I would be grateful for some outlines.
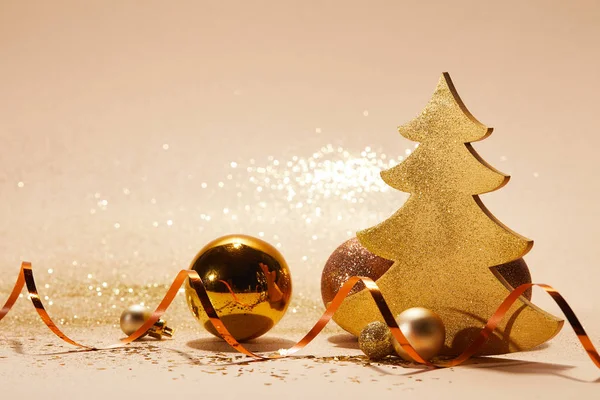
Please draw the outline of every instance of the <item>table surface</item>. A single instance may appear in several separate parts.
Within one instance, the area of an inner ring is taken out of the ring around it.
[[[582,398],[595,398],[598,393],[599,372],[578,344],[573,333],[566,329],[549,344],[536,351],[509,355],[474,359],[459,367],[433,370],[391,359],[384,362],[371,362],[359,351],[355,338],[334,329],[322,335],[296,356],[285,359],[266,361],[254,361],[232,350],[224,342],[196,329],[181,329],[172,339],[159,341],[152,339],[143,340],[123,348],[82,353],[59,341],[39,324],[17,334],[14,330],[3,334],[0,340],[0,379],[11,384],[4,389],[5,394],[51,398],[84,397],[91,399],[122,398],[135,395],[142,396],[218,395],[227,398],[245,396],[273,398],[282,396],[297,398],[335,396],[396,398],[400,395],[410,398],[435,398],[441,396],[453,398],[477,399],[481,398],[502,399],[509,395],[537,398],[569,398],[576,395]],[[303,335],[290,333],[285,327],[280,334],[275,331],[247,345],[251,350],[269,352],[290,346]],[[90,344],[111,344],[122,336],[116,328],[94,327],[89,329],[71,328],[68,332]],[[593,332],[600,331],[597,323]]]

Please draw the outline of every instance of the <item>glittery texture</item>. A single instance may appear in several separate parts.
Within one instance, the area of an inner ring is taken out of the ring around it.
[[[366,356],[373,360],[379,360],[395,353],[393,342],[393,337],[389,329],[385,323],[379,321],[375,321],[366,325],[359,335],[358,342],[360,348]]]
[[[42,298],[58,324],[68,326],[111,325],[117,328],[121,311],[130,304],[155,305],[162,298],[175,271],[186,267],[202,246],[217,237],[233,232],[243,232],[265,240],[284,253],[294,275],[295,291],[284,326],[303,331],[304,321],[317,319],[323,307],[318,282],[324,261],[339,243],[353,236],[358,227],[372,225],[386,216],[406,195],[392,190],[378,178],[380,171],[398,164],[405,157],[389,155],[368,146],[357,151],[344,147],[325,144],[305,153],[292,148],[279,150],[276,156],[266,154],[250,158],[240,158],[233,154],[231,160],[210,170],[193,169],[183,160],[182,149],[162,143],[158,150],[166,162],[152,174],[138,178],[127,160],[119,159],[115,170],[125,177],[122,183],[109,184],[96,175],[85,175],[93,190],[73,192],[72,212],[80,217],[81,228],[73,236],[72,225],[63,225],[52,211],[51,203],[43,204],[52,232],[35,224],[23,224],[6,211],[3,221],[6,227],[19,224],[21,229],[11,235],[10,250],[0,253],[0,293],[6,293],[13,283],[12,278],[21,259],[34,260],[39,267],[38,277]],[[203,331],[189,314],[182,289],[178,300],[169,310],[168,320],[179,333],[184,329]],[[37,315],[25,311],[14,313],[5,323],[38,326]],[[28,180],[22,189],[14,182],[14,190],[25,198],[37,198],[29,190],[43,190],[44,181]],[[173,176],[181,177],[175,184],[172,180]]]
[[[383,223],[358,233],[358,238],[369,251],[396,263],[377,281],[394,314],[415,306],[425,307],[438,313],[444,322],[447,334],[443,354],[452,355],[460,353],[471,343],[483,325],[508,293],[504,279],[491,267],[521,258],[531,249],[533,242],[511,231],[494,218],[476,195],[497,189],[507,182],[508,177],[488,166],[467,142],[485,138],[491,131],[471,116],[457,94],[448,74],[443,74],[432,98],[419,117],[398,129],[403,136],[420,142],[419,146],[405,162],[381,174],[384,181],[394,187],[412,193],[404,206]],[[521,298],[510,310],[479,354],[496,354],[529,349],[553,337],[563,325],[561,321]],[[366,290],[347,298],[334,319],[343,328],[357,336],[367,323],[380,319],[372,300]]]
[[[360,244],[357,238],[352,238],[340,245],[330,256],[326,263],[322,274],[321,283],[321,292],[324,304],[327,305],[335,296],[343,284],[352,276],[364,276],[376,280],[382,276],[391,266],[393,262],[380,257],[370,252]],[[364,284],[361,282],[354,287],[350,294],[356,293],[365,288]]]

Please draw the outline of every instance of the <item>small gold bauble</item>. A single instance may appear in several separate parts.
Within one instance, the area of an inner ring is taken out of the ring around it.
[[[389,355],[394,354],[395,350],[393,344],[391,332],[386,324],[379,321],[368,323],[363,329],[358,339],[359,346],[363,353],[371,359],[376,360],[383,359]]]
[[[230,235],[216,239],[202,248],[189,267],[198,273],[205,286],[212,304],[227,329],[237,341],[244,341],[259,337],[271,329],[283,316],[289,304],[292,291],[292,284],[289,269],[282,255],[271,245],[259,239],[244,235]],[[218,337],[221,337],[214,328],[203,308],[197,293],[187,281],[186,288],[186,298],[191,311],[207,331]]]
[[[414,307],[406,310],[399,314],[396,321],[402,332],[408,341],[423,359],[429,360],[439,354],[444,344],[445,338],[445,328],[442,320],[436,313],[428,309],[421,307]],[[404,350],[392,335],[392,341],[395,351],[399,356],[407,361],[414,361]]]
[[[123,332],[128,336],[132,334],[136,331],[152,316],[152,312],[142,305],[133,305],[123,311],[120,318],[120,326]],[[164,336],[168,337],[172,337],[174,333],[174,330],[166,325],[166,320],[160,319],[145,333],[140,338],[148,335],[155,338],[160,339]]]

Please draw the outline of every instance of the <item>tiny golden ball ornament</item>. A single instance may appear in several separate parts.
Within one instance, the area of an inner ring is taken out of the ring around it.
[[[127,335],[131,335],[141,327],[144,323],[147,320],[152,316],[152,312],[143,306],[141,305],[133,305],[124,310],[120,318],[120,326],[123,332]],[[141,337],[148,335],[160,340],[163,336],[172,337],[174,333],[174,330],[167,326],[166,320],[160,319]]]
[[[392,339],[393,337],[388,327],[385,323],[379,321],[375,321],[366,325],[361,332],[358,339],[359,347],[367,357],[373,360],[379,360],[395,353]]]
[[[445,327],[440,317],[434,312],[426,308],[420,307],[414,307],[406,310],[401,313],[396,317],[396,321],[400,329],[408,341],[422,358],[426,360],[430,360],[437,355],[442,349],[445,339]],[[392,337],[393,346],[397,355],[407,361],[414,361],[404,350],[400,345],[396,339]]]
[[[277,249],[266,242],[254,237],[238,234],[225,236],[212,241],[203,247],[191,263],[190,268],[198,273],[204,284],[211,302],[226,328],[237,341],[246,341],[256,338],[266,333],[283,317],[291,299],[292,287],[291,275],[286,261]],[[187,303],[192,313],[208,332],[216,336],[221,337],[212,324],[203,308],[199,296],[188,280],[185,288]]]

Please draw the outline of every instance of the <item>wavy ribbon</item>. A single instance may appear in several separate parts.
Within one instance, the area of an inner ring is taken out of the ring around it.
[[[259,359],[275,359],[289,356],[299,351],[308,345],[322,330],[330,320],[347,295],[358,282],[362,281],[369,291],[386,323],[395,338],[410,357],[417,362],[432,367],[451,367],[461,364],[473,356],[486,341],[515,301],[528,289],[534,286],[540,287],[554,299],[567,319],[593,363],[600,369],[600,356],[576,315],[561,294],[549,285],[528,283],[520,285],[509,294],[488,321],[478,336],[464,352],[454,359],[433,363],[423,359],[411,345],[401,331],[380,290],[375,282],[371,278],[356,276],[350,278],[341,288],[321,317],[308,333],[297,344],[286,350],[280,350],[279,354],[265,356],[251,352],[236,340],[229,332],[215,311],[202,280],[194,270],[180,270],[168,291],[150,318],[136,331],[116,344],[102,348],[106,349],[121,347],[143,336],[160,318],[174,299],[185,280],[189,279],[192,286],[197,292],[203,307],[214,327],[228,344],[237,351],[251,357]],[[31,264],[23,261],[17,280],[9,297],[0,312],[0,321],[11,310],[25,285],[30,298],[39,316],[50,330],[65,342],[87,350],[97,350],[101,348],[81,344],[71,339],[59,329],[49,316],[38,295]]]

